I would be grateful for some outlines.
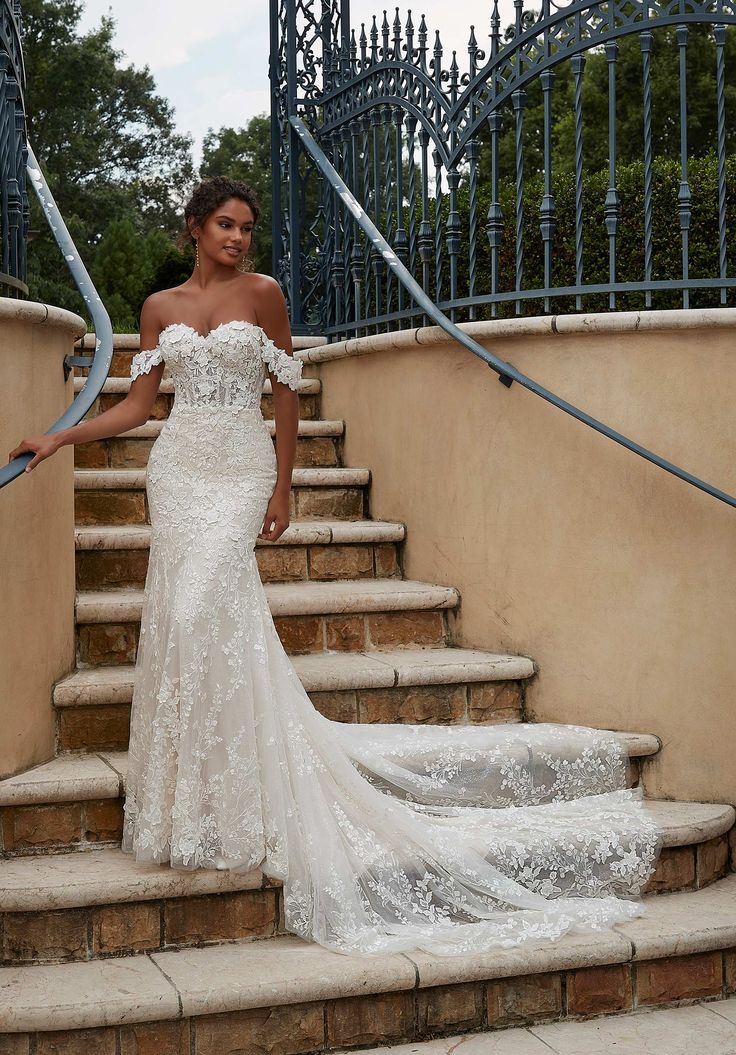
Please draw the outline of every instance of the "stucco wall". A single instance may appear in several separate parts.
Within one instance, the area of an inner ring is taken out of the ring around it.
[[[54,725],[51,697],[53,683],[74,666],[74,564],[73,449],[69,447],[0,490],[0,778],[20,771],[54,756]],[[72,379],[64,384],[62,366],[64,356],[72,352],[75,338],[85,331],[84,321],[72,313],[45,305],[0,298],[0,455],[5,463],[9,451],[25,436],[43,433],[64,411],[73,398]]]
[[[528,654],[540,668],[527,693],[528,717],[658,733],[665,743],[659,760],[649,771],[649,794],[736,802],[736,511],[630,454],[516,385],[506,390],[494,372],[435,327],[355,341],[306,353],[324,380],[323,417],[346,419],[345,464],[372,468],[372,516],[404,520],[409,525],[404,564],[408,577],[454,585],[462,592],[459,643]],[[469,324],[465,328],[490,349],[573,403],[731,494],[736,494],[736,310],[566,317]]]

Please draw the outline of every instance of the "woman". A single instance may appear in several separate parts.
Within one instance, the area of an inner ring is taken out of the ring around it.
[[[152,450],[146,474],[152,536],[134,686],[122,849],[140,859],[182,868],[262,868],[266,876],[283,881],[286,928],[344,953],[424,949],[448,954],[557,938],[571,928],[600,929],[641,913],[637,898],[654,870],[660,835],[635,791],[626,790],[624,751],[612,736],[571,726],[524,725],[493,727],[360,726],[331,722],[315,711],[278,639],[254,557],[256,537],[274,542],[288,526],[288,499],[296,441],[301,364],[293,359],[286,306],[277,282],[263,275],[239,273],[259,215],[258,202],[247,185],[217,177],[199,184],[184,214],[197,253],[193,274],[183,285],[148,297],[141,312],[141,350],[132,360],[130,393],[122,403],[91,420],[54,435],[27,439],[10,455],[34,451],[29,470],[61,446],[113,436],[145,423],[151,411],[166,361],[174,382],[176,403]],[[273,385],[277,440],[275,452],[259,409],[266,367]]]

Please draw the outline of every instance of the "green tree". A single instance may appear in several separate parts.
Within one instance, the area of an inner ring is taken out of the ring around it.
[[[714,148],[716,139],[716,76],[715,44],[712,25],[689,25],[687,59],[688,154],[700,158]],[[654,30],[651,57],[652,147],[654,157],[680,158],[679,93],[679,55],[675,26]],[[643,158],[643,105],[642,58],[638,33],[619,39],[616,63],[616,116],[617,162],[627,165]],[[585,173],[602,171],[608,165],[608,60],[601,46],[586,53],[582,101]],[[575,152],[574,121],[574,85],[570,62],[565,60],[554,67],[552,137],[553,171],[573,172]],[[527,177],[544,170],[544,122],[541,84],[537,76],[525,86],[524,131],[524,164]],[[515,122],[510,101],[502,107],[503,129],[499,144],[500,170],[507,176],[513,175],[515,162]],[[736,31],[730,26],[726,34],[725,54],[726,70],[732,69],[736,58]],[[490,180],[489,137],[486,129],[480,134],[483,142],[481,179]],[[736,103],[736,84],[728,78],[725,91],[726,112],[731,114]],[[736,150],[736,130],[730,122],[727,128],[727,152]]]
[[[171,239],[157,227],[144,236],[137,230],[130,217],[126,216],[109,224],[95,252],[95,283],[104,304],[121,329],[131,331],[137,330],[140,306],[156,280],[159,270],[168,256],[168,249]]]
[[[182,204],[194,178],[190,138],[175,131],[172,106],[158,94],[148,66],[141,70],[121,65],[121,53],[113,47],[114,19],[103,16],[98,27],[82,35],[78,28],[82,6],[77,0],[23,0],[23,36],[27,81],[26,98],[29,138],[60,209],[93,279],[97,281],[97,253],[104,242],[102,261],[109,265],[113,238],[103,239],[113,222],[127,219],[140,240],[140,253],[154,253],[150,261],[139,265],[152,276],[162,260],[161,240],[144,238],[150,232],[173,232],[178,228]],[[31,192],[31,228],[35,233],[29,247],[29,283],[32,297],[87,314],[39,206]],[[125,319],[118,320],[115,312],[124,310],[122,301],[114,301],[113,322],[117,329],[129,326],[131,310],[138,311],[125,295]],[[130,230],[125,228],[125,238],[130,246]]]
[[[220,175],[244,181],[253,188],[258,196],[262,210],[255,233],[252,253],[257,271],[270,274],[272,265],[272,250],[271,217],[272,213],[271,128],[270,117],[260,114],[251,118],[244,128],[236,129],[224,126],[216,131],[210,128],[203,139],[203,157],[200,169],[200,179]]]

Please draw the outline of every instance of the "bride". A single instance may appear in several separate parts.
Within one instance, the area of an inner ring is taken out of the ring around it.
[[[291,478],[296,446],[301,363],[293,358],[286,304],[278,283],[266,275],[241,271],[260,212],[253,190],[239,181],[218,177],[201,182],[184,210],[187,232],[197,251],[192,276],[181,285],[149,296],[140,312],[140,352],[132,358],[130,394],[113,408],[67,430],[24,440],[9,456],[34,451],[29,471],[62,446],[116,436],[148,421],[166,363],[176,389],[173,409],[152,449],[146,475],[152,536],[134,684],[122,851],[175,868],[255,869],[283,883],[286,929],[338,951],[372,953],[420,948],[445,955],[556,939],[571,929],[602,929],[641,913],[640,894],[654,870],[661,837],[637,790],[627,790],[625,752],[613,735],[579,727],[533,724],[461,727],[341,724],[322,717],[309,700],[275,630],[253,552],[257,539],[275,542],[288,527]],[[274,388],[276,451],[260,411],[260,398],[266,372]]]

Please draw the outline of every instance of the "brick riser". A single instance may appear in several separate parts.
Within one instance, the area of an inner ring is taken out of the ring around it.
[[[383,612],[278,617],[273,621],[286,651],[293,655],[321,652],[326,650],[349,651],[392,649],[398,647],[439,647],[447,644],[449,637],[446,614],[443,610],[435,611],[396,610]],[[91,623],[78,625],[78,658],[81,663],[97,666],[135,663],[140,625],[138,620],[116,623]]]
[[[256,557],[262,582],[330,581],[365,578],[401,578],[398,548],[395,543],[380,543],[375,545],[358,543],[350,544],[275,546],[256,546]],[[76,556],[76,584],[78,590],[96,590],[108,588],[138,589],[143,587],[148,566],[149,549],[127,549],[123,550],[78,550]]]
[[[145,468],[154,439],[118,437],[75,446],[75,468],[103,469],[110,468]],[[340,463],[339,449],[337,439],[329,436],[298,437],[295,461],[296,467],[337,467]]]
[[[523,976],[313,1002],[262,1007],[160,1021],[78,1030],[4,1035],[12,1046],[0,1047],[7,1055],[46,1055],[86,1051],[101,1055],[134,1052],[138,1055],[223,1055],[237,1052],[302,1055],[352,1047],[426,1040],[432,1037],[565,1020],[708,999],[723,999],[736,992],[736,948],[676,957]]]
[[[321,713],[332,720],[356,723],[449,724],[494,724],[520,720],[522,712],[522,683],[517,681],[446,684],[310,692],[310,699]],[[57,752],[127,750],[129,739],[130,703],[57,707]]]
[[[76,850],[91,850],[101,846],[119,844],[122,836],[123,798],[103,798],[103,799],[6,806],[0,810],[3,839],[3,856],[8,857]]]
[[[270,937],[284,931],[279,922],[280,885],[267,883],[258,889],[185,897],[175,897],[60,909],[48,912],[6,913],[0,916],[2,931],[2,966],[12,966],[31,963],[61,963],[190,947],[235,940]],[[724,876],[728,870],[728,836],[724,835],[703,844],[666,850],[645,893],[666,893],[704,888]],[[673,856],[680,862],[690,861],[690,869],[672,869]],[[674,886],[675,877],[684,882]]]
[[[150,519],[145,488],[80,490],[75,493],[75,520],[77,525],[89,525],[112,526],[149,524]],[[290,518],[295,519],[335,519],[358,520],[368,515],[365,487],[300,486],[295,484],[290,494]]]
[[[62,963],[205,945],[225,941],[271,937],[280,932],[280,887],[265,885],[259,889],[81,907],[44,912],[6,913],[0,916],[2,931],[1,966],[9,966],[36,963]]]

